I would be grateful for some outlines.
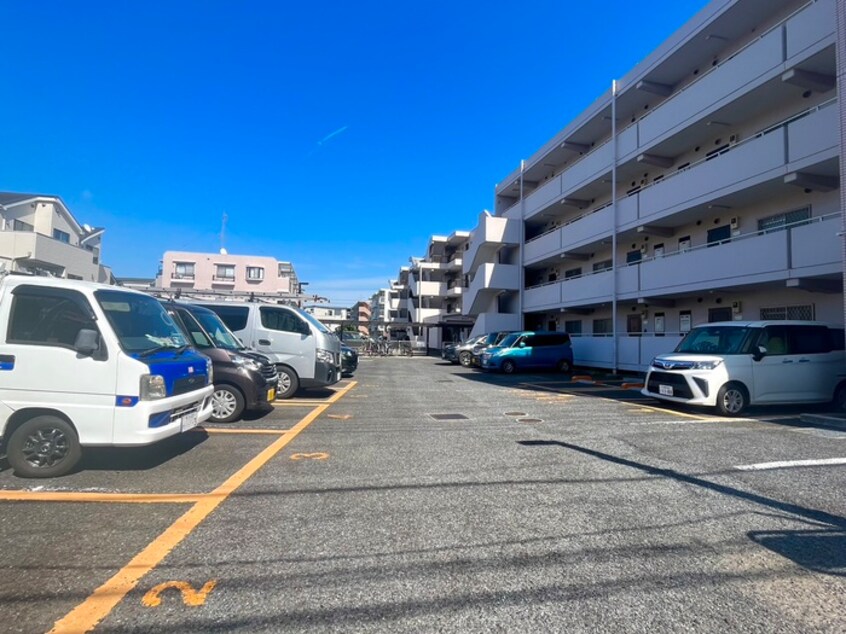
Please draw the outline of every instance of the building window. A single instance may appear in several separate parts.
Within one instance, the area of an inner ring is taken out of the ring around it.
[[[689,250],[691,246],[691,241],[690,236],[685,236],[678,239],[678,252],[684,252]]]
[[[612,260],[609,259],[604,261],[593,263],[593,271],[594,273],[612,269]]]
[[[219,281],[235,281],[235,265],[225,264],[217,264],[215,267],[215,271],[214,280]]]
[[[611,336],[613,332],[612,318],[606,318],[604,319],[593,319],[593,334],[596,336]]]
[[[246,279],[248,280],[259,281],[264,279],[264,267],[252,267],[248,266],[246,269]]]
[[[21,221],[17,219],[12,219],[12,230],[15,231],[30,232],[34,232],[34,225]]]
[[[808,305],[803,305],[761,308],[760,311],[760,320],[815,320],[815,308],[813,304]]]
[[[729,224],[726,224],[707,231],[707,246],[710,247],[731,241],[731,228]]]
[[[582,334],[582,320],[568,320],[564,322],[564,332],[571,334]]]
[[[63,243],[70,244],[70,234],[66,232],[62,231],[58,229],[53,229],[53,238]]]
[[[626,260],[627,264],[630,264],[640,262],[642,258],[642,253],[639,249],[635,249],[627,252],[626,256]]]
[[[569,279],[577,277],[582,275],[582,271],[581,267],[566,270],[564,275],[565,279]]]
[[[174,271],[172,277],[174,279],[194,279],[195,275],[195,263],[178,263],[174,263]]]
[[[758,220],[758,231],[770,232],[784,229],[787,225],[794,226],[798,226],[811,220],[811,207],[804,207],[795,210],[778,214],[764,218]]]

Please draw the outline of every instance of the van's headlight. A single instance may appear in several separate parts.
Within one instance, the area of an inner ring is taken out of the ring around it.
[[[155,400],[167,397],[166,388],[164,377],[160,375],[142,375],[140,382],[140,400]]]
[[[206,362],[207,369],[208,385],[213,384],[214,380],[213,362],[209,359],[207,359]]]
[[[333,363],[334,360],[332,352],[328,350],[318,348],[316,351],[316,359],[321,362],[328,363]]]
[[[722,364],[722,360],[710,360],[708,361],[697,361],[692,364],[692,369],[703,370],[712,370],[718,367]]]

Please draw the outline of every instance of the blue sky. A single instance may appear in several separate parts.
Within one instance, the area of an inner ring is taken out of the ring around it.
[[[165,250],[218,251],[222,213],[229,215],[225,244],[230,253],[265,255],[292,261],[309,290],[342,305],[364,298],[387,282],[412,255],[423,255],[430,235],[472,228],[481,209],[491,208],[495,185],[706,4],[706,0],[607,0],[603,3],[541,0],[531,3],[494,1],[333,1],[318,3],[209,1],[75,2],[0,0],[4,39],[0,68],[5,97],[0,102],[0,190],[61,195],[80,222],[106,227],[103,258],[118,276],[153,276]]]

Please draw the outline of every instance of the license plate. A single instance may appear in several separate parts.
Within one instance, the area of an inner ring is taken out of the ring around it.
[[[662,395],[669,396],[673,396],[673,387],[669,385],[659,385],[659,393]]]
[[[268,390],[267,395],[267,401],[274,401],[276,397],[276,389],[272,388]]]
[[[188,412],[183,415],[181,419],[181,431],[186,431],[196,427],[198,423],[197,418],[197,412]]]

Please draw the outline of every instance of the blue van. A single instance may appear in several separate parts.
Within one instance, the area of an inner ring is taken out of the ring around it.
[[[510,334],[498,344],[484,351],[481,357],[481,367],[486,370],[501,371],[509,375],[517,370],[542,369],[552,369],[565,373],[570,372],[573,364],[573,354],[569,335],[563,332],[541,331],[524,331]]]

